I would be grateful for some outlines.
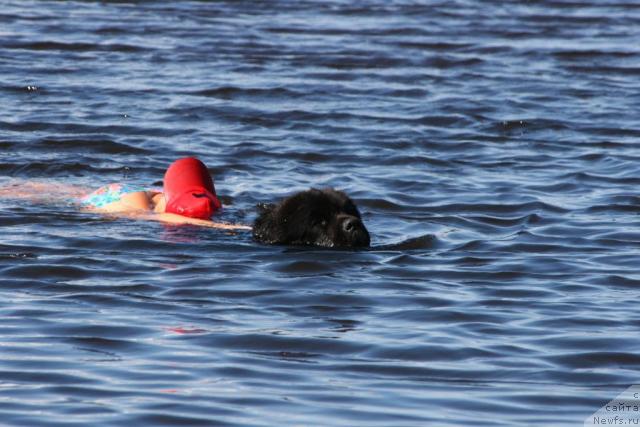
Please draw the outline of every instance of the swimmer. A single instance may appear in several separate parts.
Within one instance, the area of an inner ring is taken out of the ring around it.
[[[123,184],[108,184],[81,198],[81,204],[85,209],[105,213],[114,213],[139,218],[156,220],[168,223],[181,224],[187,224],[228,229],[252,229],[247,226],[219,223],[211,220],[212,215],[221,208],[221,203],[217,197],[212,179],[204,163],[193,157],[179,159],[171,164],[164,175],[162,191],[150,191],[134,186]]]
[[[251,230],[250,226],[228,224],[212,221],[211,216],[222,207],[217,197],[213,181],[204,163],[193,157],[178,159],[169,166],[164,176],[162,191],[154,191],[127,184],[114,183],[102,187],[88,194],[75,187],[66,194],[74,193],[82,210],[110,214],[137,219],[155,220],[173,224],[185,224],[233,230]],[[5,189],[9,196],[36,200],[38,196],[26,192],[21,193]],[[36,183],[31,190],[39,188]],[[4,193],[0,189],[0,197]]]

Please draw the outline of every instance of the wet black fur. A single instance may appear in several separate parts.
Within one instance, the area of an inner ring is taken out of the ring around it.
[[[253,226],[253,235],[256,240],[263,243],[274,244],[308,245],[328,247],[369,247],[370,237],[368,232],[361,220],[361,216],[355,204],[345,193],[331,189],[311,189],[294,194],[275,204],[268,204],[259,206],[261,211]],[[351,227],[344,227],[348,222]]]

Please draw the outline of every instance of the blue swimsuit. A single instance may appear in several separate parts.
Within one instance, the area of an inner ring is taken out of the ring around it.
[[[127,184],[114,183],[104,186],[85,196],[80,199],[80,203],[86,207],[95,208],[101,208],[108,204],[115,202],[120,201],[123,196],[130,193],[142,191],[146,191],[145,189]]]

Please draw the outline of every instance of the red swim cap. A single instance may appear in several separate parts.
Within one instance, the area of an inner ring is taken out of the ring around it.
[[[212,179],[204,163],[192,157],[177,160],[169,166],[165,174],[163,191],[166,202],[165,212],[201,219],[210,219],[214,212],[220,208],[221,204],[217,197]]]

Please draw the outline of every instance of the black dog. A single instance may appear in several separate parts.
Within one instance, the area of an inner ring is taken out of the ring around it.
[[[253,235],[256,240],[263,243],[276,244],[311,245],[327,247],[367,247],[370,243],[370,236],[361,219],[360,213],[354,203],[345,193],[331,189],[311,189],[293,195],[276,204],[261,205],[261,211],[253,226]]]

